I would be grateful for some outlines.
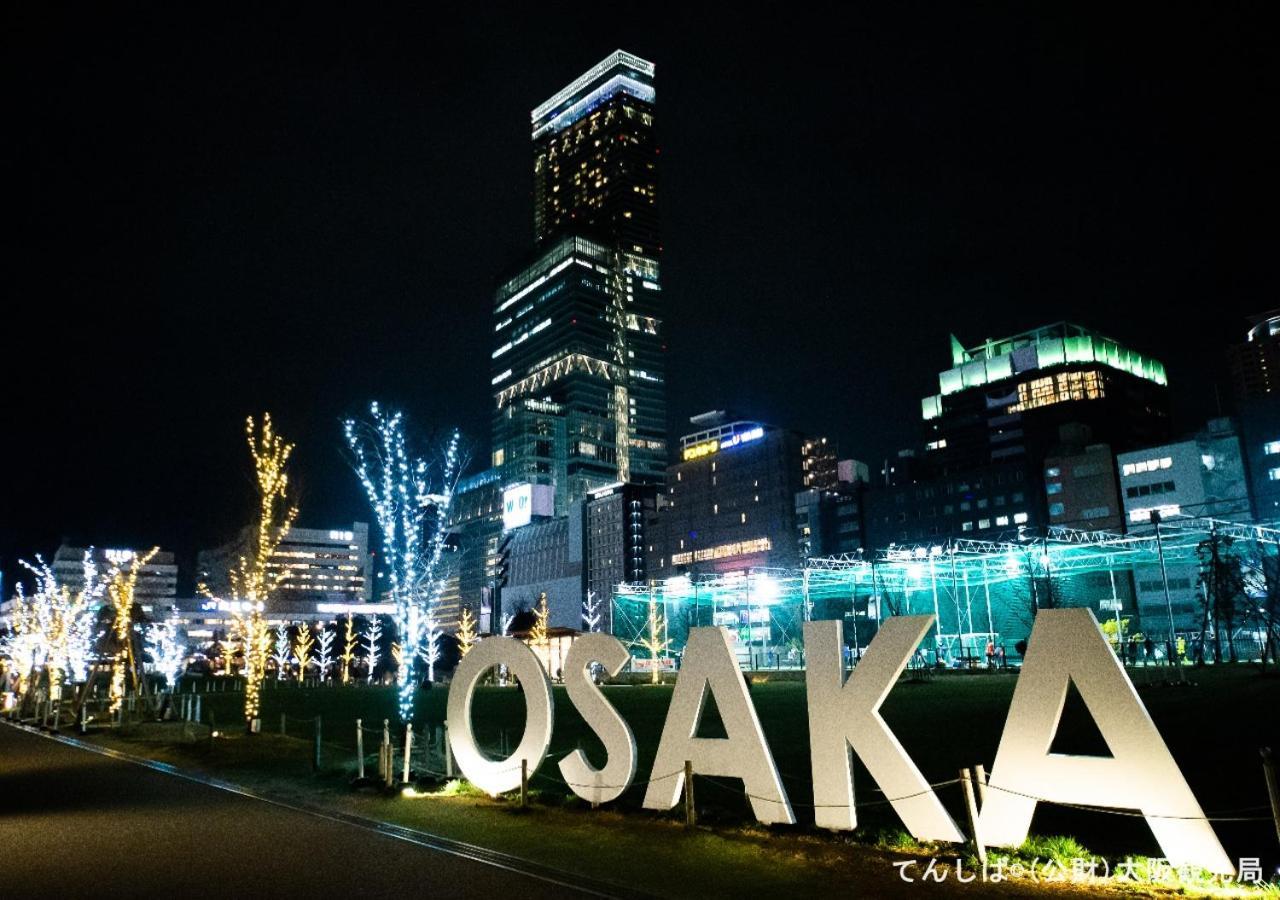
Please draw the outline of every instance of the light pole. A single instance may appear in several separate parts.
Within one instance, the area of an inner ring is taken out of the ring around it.
[[[1159,510],[1151,510],[1150,519],[1155,528],[1156,543],[1168,618],[1168,635],[1167,656],[1170,665],[1176,666],[1181,680],[1185,680],[1185,675],[1177,660],[1175,632],[1171,598],[1163,549],[1161,529],[1161,515]]]

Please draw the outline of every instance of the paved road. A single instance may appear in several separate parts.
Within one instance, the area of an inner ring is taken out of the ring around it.
[[[16,898],[110,896],[135,897],[391,897],[573,897],[577,893],[566,887],[402,841],[358,826],[288,809],[77,748],[0,724],[0,896]]]

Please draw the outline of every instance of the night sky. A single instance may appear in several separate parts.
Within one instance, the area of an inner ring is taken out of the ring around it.
[[[183,554],[224,539],[252,513],[243,416],[268,409],[297,449],[303,525],[331,526],[369,516],[341,450],[340,420],[376,398],[403,406],[424,435],[461,425],[482,462],[488,448],[492,292],[497,280],[532,244],[530,109],[618,46],[657,63],[671,437],[684,433],[688,415],[716,407],[838,439],[843,454],[875,462],[919,437],[919,397],[934,392],[953,331],[967,344],[1063,319],[1081,322],[1167,362],[1179,428],[1192,429],[1227,400],[1223,346],[1243,336],[1246,315],[1275,305],[1275,34],[1258,4],[1084,10],[1076,4],[891,5],[804,15],[796,4],[702,14],[650,5],[537,5],[469,14],[422,4],[404,15],[323,12],[309,4],[265,15],[187,4],[71,12],[36,3],[5,9],[6,272],[3,372],[5,481],[0,508],[0,562],[11,585],[17,556],[52,552],[62,538],[105,545],[160,544]]]

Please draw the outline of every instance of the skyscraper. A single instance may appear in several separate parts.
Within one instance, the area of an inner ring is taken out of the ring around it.
[[[615,482],[660,483],[666,464],[666,412],[656,196],[658,148],[654,137],[654,64],[618,50],[533,111],[535,251],[498,289],[495,299],[491,383],[494,391],[493,464],[506,484],[525,482],[554,485],[558,516],[590,491]]]

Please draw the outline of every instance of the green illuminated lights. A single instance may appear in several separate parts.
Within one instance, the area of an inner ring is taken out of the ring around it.
[[[941,416],[941,397],[1006,379],[1018,374],[1064,365],[1098,363],[1160,385],[1167,385],[1165,368],[1161,362],[1128,349],[1113,340],[1068,323],[1059,323],[1008,338],[988,341],[974,348],[964,349],[953,336],[951,342],[953,367],[939,374],[939,394],[924,398],[922,404],[922,417],[927,420]]]

